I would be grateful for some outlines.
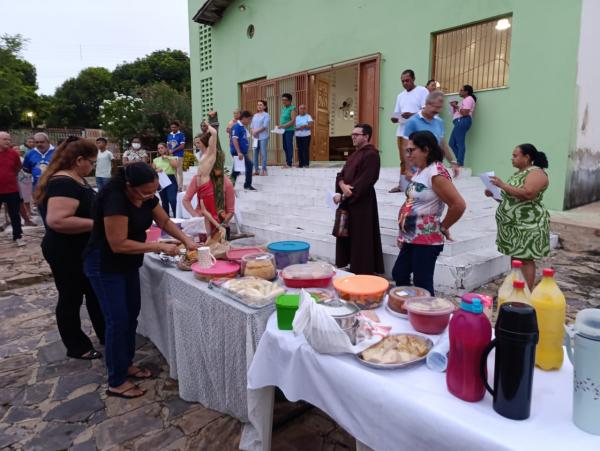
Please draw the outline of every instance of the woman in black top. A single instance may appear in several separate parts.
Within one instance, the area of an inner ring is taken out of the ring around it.
[[[84,269],[99,299],[106,322],[106,363],[108,371],[108,386],[107,395],[128,398],[142,396],[145,392],[127,378],[145,379],[153,376],[149,370],[133,365],[137,319],[141,307],[139,269],[143,263],[144,252],[163,252],[171,256],[179,254],[179,249],[175,244],[159,243],[146,243],[146,231],[154,220],[161,229],[182,242],[190,251],[198,246],[171,222],[156,196],[158,185],[158,174],[145,162],[135,162],[122,167],[97,196],[92,235],[86,250]]]
[[[103,357],[94,347],[89,338],[81,329],[80,310],[84,295],[89,316],[100,343],[104,344],[104,321],[96,296],[83,270],[82,254],[89,239],[93,224],[91,212],[95,193],[84,178],[92,172],[96,161],[97,150],[94,144],[77,137],[70,137],[58,147],[51,162],[38,183],[34,195],[35,200],[45,214],[46,231],[42,243],[42,252],[52,271],[58,292],[58,302],[56,308],[56,315],[59,332],[69,357],[91,360]]]

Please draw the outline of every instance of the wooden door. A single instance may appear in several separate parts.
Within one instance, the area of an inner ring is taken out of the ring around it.
[[[370,124],[373,129],[373,135],[370,142],[377,147],[378,137],[379,101],[379,56],[375,59],[359,63],[359,97],[358,122]]]
[[[314,83],[311,83],[311,87],[315,89],[312,96],[314,103],[312,110],[314,111],[314,135],[311,141],[310,160],[315,161],[329,161],[329,97],[330,87],[329,80],[318,75],[311,75],[311,82],[314,76]]]

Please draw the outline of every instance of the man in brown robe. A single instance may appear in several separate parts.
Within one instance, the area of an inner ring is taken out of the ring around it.
[[[374,186],[378,179],[380,170],[380,160],[378,148],[369,143],[372,135],[372,127],[367,124],[357,124],[352,133],[352,139],[356,150],[348,159],[341,171],[336,178],[336,191],[335,202],[349,213],[349,237],[337,238],[336,243],[336,266],[342,268],[350,264],[350,271],[356,274],[367,274],[384,273],[384,266],[379,223],[376,193]]]

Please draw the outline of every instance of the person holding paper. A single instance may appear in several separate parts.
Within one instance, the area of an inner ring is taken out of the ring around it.
[[[385,272],[380,231],[376,192],[374,186],[378,179],[380,171],[380,163],[379,150],[373,145],[369,143],[372,135],[372,127],[368,124],[357,124],[353,130],[351,136],[356,151],[351,154],[341,171],[337,174],[334,201],[349,219],[348,236],[336,236],[336,266],[340,268],[350,265],[350,271],[356,274],[372,274]]]
[[[252,121],[250,127],[254,144],[253,148],[254,170],[255,170],[254,175],[259,176],[257,175],[267,176],[267,147],[269,139],[270,116],[268,112],[267,100],[259,100],[257,103],[257,111],[252,118]],[[262,160],[262,170],[259,175],[259,155]]]
[[[252,114],[247,111],[243,111],[240,115],[240,119],[233,126],[231,131],[230,152],[233,158],[244,162],[245,166],[245,178],[244,189],[248,191],[257,191],[252,185],[252,175],[253,163],[248,154],[250,145],[249,140],[249,133],[246,127],[248,127],[252,118]],[[234,168],[232,171],[232,180],[235,185],[238,175],[242,172],[235,169],[235,161],[234,164]]]
[[[159,156],[154,158],[152,166],[159,174],[162,172],[167,176],[171,183],[167,186],[163,186],[159,193],[160,195],[162,206],[167,214],[169,216],[169,205],[172,212],[172,217],[176,217],[176,210],[178,186],[176,175],[176,173],[178,166],[178,157],[169,155],[169,150],[165,143],[159,143],[157,149]]]
[[[298,114],[295,120],[295,134],[297,146],[299,163],[298,167],[309,167],[310,154],[311,130],[313,122],[311,115],[307,113],[305,105],[301,104],[298,108]]]
[[[402,192],[402,180],[406,171],[405,157],[403,147],[404,125],[409,118],[421,110],[425,104],[425,100],[429,92],[426,88],[415,84],[415,75],[413,70],[407,69],[402,72],[401,77],[402,84],[405,90],[398,95],[396,101],[394,111],[390,119],[392,123],[398,124],[396,132],[400,163],[400,177],[399,184],[393,188],[388,192],[393,193]]]
[[[477,98],[474,94],[472,85],[465,85],[459,90],[459,95],[462,99],[460,105],[456,100],[450,103],[453,113],[453,121],[454,127],[450,137],[449,144],[457,158],[458,163],[461,167],[464,166],[464,162],[466,150],[466,142],[465,144],[466,135],[472,124],[472,118],[475,108]]]
[[[406,148],[407,162],[417,168],[406,191],[406,200],[399,211],[398,222],[399,226],[398,243],[400,251],[391,274],[397,286],[411,285],[411,274],[414,286],[426,289],[434,296],[434,273],[437,258],[443,249],[445,240],[451,240],[450,229],[462,216],[466,208],[465,201],[456,189],[448,172],[443,163],[443,153],[433,133],[429,131],[420,131],[410,134]],[[442,218],[446,205],[448,207],[446,215]]]
[[[497,232],[496,244],[500,252],[523,262],[522,271],[530,289],[534,287],[536,269],[535,260],[548,256],[550,252],[549,233],[549,214],[543,203],[543,195],[549,185],[548,175],[545,170],[548,166],[548,161],[544,152],[538,151],[533,144],[521,144],[514,149],[512,155],[512,165],[519,170],[509,178],[508,182],[504,182],[498,177],[494,176],[490,177],[491,182],[503,191],[501,200],[496,212]],[[486,189],[486,196],[491,197],[492,193]]]

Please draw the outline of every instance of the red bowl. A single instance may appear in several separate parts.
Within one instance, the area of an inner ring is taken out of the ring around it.
[[[324,288],[328,287],[331,283],[333,276],[325,278],[317,279],[305,279],[287,278],[283,278],[285,285],[291,288]]]
[[[425,334],[436,335],[441,334],[447,327],[452,313],[455,309],[454,304],[450,301],[442,298],[428,297],[415,297],[406,301],[405,306],[408,313],[408,318],[413,328],[417,331]]]

